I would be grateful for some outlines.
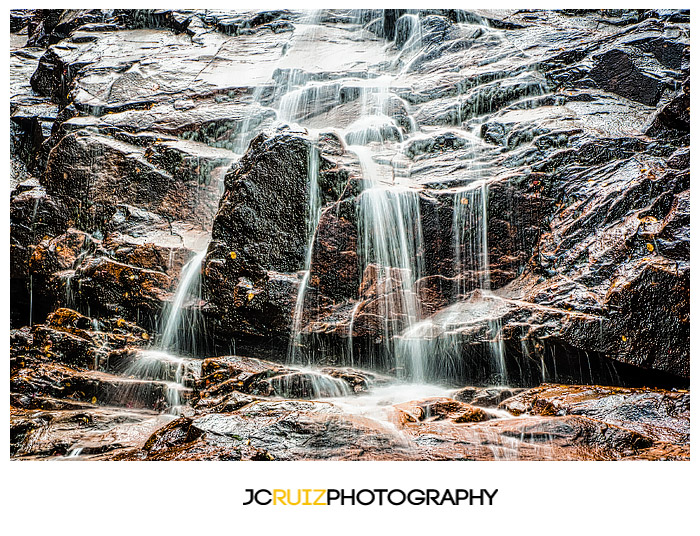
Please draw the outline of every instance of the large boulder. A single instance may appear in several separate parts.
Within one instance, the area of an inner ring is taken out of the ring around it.
[[[275,134],[262,134],[252,141],[247,153],[226,174],[226,185],[212,229],[212,238],[204,265],[204,279],[211,308],[205,313],[216,322],[223,333],[237,333],[245,335],[287,335],[291,327],[297,291],[301,281],[299,271],[304,270],[309,240],[313,231],[310,227],[310,173],[319,174],[317,191],[313,193],[321,207],[341,191],[348,175],[337,172],[337,166],[327,158],[335,158],[320,145],[319,169],[311,170],[312,151],[319,151],[307,137],[292,133],[279,132]],[[333,250],[352,259],[355,253],[346,251],[355,245],[340,242]],[[347,237],[325,238],[322,230],[315,238],[332,247],[328,240],[353,240]],[[327,210],[320,219],[324,221],[334,217]],[[337,294],[336,285],[326,290],[330,294]],[[320,278],[312,280],[313,287],[321,283]],[[345,221],[335,218],[332,223]],[[352,272],[345,277],[352,280]],[[319,251],[313,260],[318,261]]]

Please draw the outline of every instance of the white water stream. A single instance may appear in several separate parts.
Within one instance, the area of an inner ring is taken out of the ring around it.
[[[411,181],[410,171],[388,162],[406,160],[404,152],[412,136],[421,136],[412,117],[404,118],[403,128],[390,112],[392,101],[406,104],[393,90],[423,51],[421,25],[417,15],[405,15],[401,21],[403,47],[383,42],[360,28],[353,31],[366,33],[357,43],[363,48],[356,60],[372,67],[373,77],[318,80],[314,72],[331,71],[327,64],[336,62],[335,70],[350,69],[351,59],[332,57],[334,39],[325,34],[332,30],[320,22],[319,12],[312,12],[298,26],[279,61],[259,66],[258,78],[268,77],[271,85],[280,70],[286,70],[286,82],[276,85],[276,96],[272,105],[279,125],[285,124],[308,131],[313,140],[320,131],[336,130],[346,142],[348,150],[358,156],[365,187],[357,199],[360,273],[373,269],[377,294],[381,296],[376,313],[383,318],[382,360],[385,367],[395,369],[400,384],[375,389],[360,397],[328,388],[325,375],[315,375],[319,382],[315,392],[330,394],[335,402],[349,412],[378,417],[385,414],[387,405],[428,396],[446,396],[446,388],[428,384],[430,370],[434,372],[433,354],[441,349],[430,333],[437,319],[422,318],[414,284],[425,274],[423,259],[425,247],[422,228],[420,198],[424,187]],[[185,348],[192,350],[202,328],[192,317],[198,310],[191,302],[199,300],[201,266],[206,254],[206,248],[197,253],[184,267],[171,306],[164,315],[159,348],[144,353],[127,372],[139,378],[154,378],[174,383],[168,405],[176,408],[182,405],[183,377],[191,362],[177,355]],[[479,265],[479,287],[487,299],[491,288],[487,237],[488,181],[482,180],[455,194],[454,221],[456,267],[468,261]],[[308,153],[307,249],[293,316],[287,361],[293,367],[314,362],[313,344],[304,344],[305,301],[310,282],[314,239],[323,208],[319,188],[319,153],[315,147]],[[498,325],[489,325],[494,336],[490,348],[498,378],[505,383],[504,353]],[[242,152],[257,132],[250,117],[246,117],[237,135],[236,152]],[[354,113],[347,112],[336,126],[324,112],[344,105],[350,94],[356,96],[347,105]],[[352,329],[359,306],[358,301],[350,318],[349,351],[351,362],[355,360]],[[262,93],[258,87],[252,94],[257,101]]]

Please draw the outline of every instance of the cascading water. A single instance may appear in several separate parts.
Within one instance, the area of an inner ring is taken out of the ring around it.
[[[196,353],[196,343],[201,334],[202,320],[198,302],[189,312],[185,309],[186,301],[192,299],[201,300],[201,273],[202,263],[206,255],[207,249],[205,248],[190,259],[183,267],[179,283],[170,306],[168,314],[163,317],[167,319],[161,330],[160,349],[168,351],[185,351],[192,354]]]
[[[383,318],[384,328],[383,342],[385,355],[393,357],[394,365],[403,377],[418,382],[424,381],[424,358],[421,345],[412,340],[395,339],[404,329],[408,329],[417,322],[419,305],[414,290],[415,283],[423,274],[422,257],[423,241],[418,192],[413,188],[384,184],[379,177],[369,152],[356,147],[354,151],[358,154],[368,186],[359,196],[357,209],[360,234],[359,256],[365,272],[369,269],[374,271],[373,277],[376,295],[379,299],[377,314]]]
[[[352,308],[348,328],[349,362],[355,365],[354,330],[357,314],[372,314],[381,320],[378,360],[369,364],[392,371],[410,389],[384,389],[372,403],[394,403],[402,397],[445,395],[445,388],[427,385],[429,379],[443,377],[460,358],[453,339],[439,341],[434,335],[436,321],[446,329],[455,318],[450,313],[440,319],[424,318],[417,294],[417,284],[425,275],[421,195],[431,195],[410,178],[410,167],[398,163],[411,161],[406,152],[418,133],[414,118],[406,112],[398,118],[394,111],[411,107],[391,87],[411,70],[424,52],[422,23],[418,14],[404,14],[396,23],[396,42],[387,44],[373,61],[382,68],[372,77],[321,80],[303,66],[286,67],[284,54],[274,65],[261,66],[260,78],[264,80],[266,68],[275,87],[271,107],[279,127],[307,130],[315,141],[324,126],[316,120],[329,110],[349,102],[354,110],[339,127],[340,134],[359,161],[363,182],[356,200],[359,270],[373,298],[368,302],[361,297]],[[170,413],[179,413],[187,397],[189,377],[197,371],[200,361],[183,355],[202,357],[202,348],[197,346],[205,332],[201,318],[201,271],[207,248],[201,249],[184,265],[172,302],[161,317],[159,345],[141,352],[123,373],[139,380],[161,382]],[[481,289],[483,303],[495,298],[491,293],[491,286],[487,237],[488,183],[482,179],[454,193],[455,272],[459,273],[469,264],[476,275],[471,288]],[[286,361],[295,367],[315,365],[314,339],[305,333],[314,244],[323,206],[319,180],[320,156],[316,141],[311,142],[307,163],[306,252],[294,308]],[[315,370],[306,370],[271,381],[278,394],[302,391],[315,398],[330,397],[360,413],[378,415],[374,410],[358,406],[344,382]],[[252,105],[237,129],[230,148],[240,157],[256,134],[260,121],[255,113],[271,83],[264,83],[252,89]],[[320,11],[301,18],[292,44],[308,51],[305,60],[314,63],[314,39],[323,32]],[[490,334],[488,343],[497,381],[504,382],[503,347],[499,336],[500,326],[489,321]],[[135,398],[150,396],[137,382],[125,396]],[[460,282],[457,299],[467,295],[466,282]],[[357,361],[367,364],[364,355]]]
[[[377,366],[394,369],[404,381],[425,382],[427,369],[439,373],[439,366],[428,362],[428,356],[436,350],[431,331],[431,322],[421,318],[415,285],[424,276],[423,257],[424,246],[420,204],[420,185],[413,184],[409,177],[398,177],[397,165],[380,165],[374,161],[378,158],[383,161],[400,159],[405,148],[403,132],[414,133],[415,121],[403,121],[403,130],[394,117],[388,115],[391,99],[400,99],[391,90],[392,83],[407,72],[424,50],[421,20],[417,14],[405,14],[396,23],[396,49],[385,48],[385,70],[378,76],[356,84],[358,114],[342,130],[349,150],[358,156],[363,178],[363,189],[356,200],[359,237],[358,251],[360,270],[373,288],[372,311],[366,311],[361,299],[353,306],[348,325],[349,363],[355,363],[354,334],[355,320],[359,312],[375,314],[382,321],[381,356]],[[488,185],[484,180],[455,195],[455,266],[462,266],[464,254],[478,266],[476,288],[481,288],[484,299],[491,299],[487,234]],[[345,89],[337,81],[323,82],[312,80],[301,72],[295,71],[288,74],[287,93],[281,99],[279,118],[304,125],[306,119],[322,112],[323,107],[335,98],[341,104]],[[315,230],[309,229],[306,262],[294,313],[288,360],[296,364],[303,329],[304,303],[310,275],[310,264]],[[496,372],[492,376],[499,382],[505,381],[504,355],[499,326],[495,322],[488,325],[491,333],[488,344]],[[315,165],[308,177],[313,204]],[[317,225],[316,210],[310,205],[309,222]],[[313,352],[313,348],[306,348],[307,359]]]
[[[297,67],[285,68],[284,56],[276,63],[272,78],[277,82],[273,108],[279,125],[287,124],[317,133],[316,117],[350,99],[356,99],[354,119],[341,127],[343,137],[358,158],[364,182],[356,204],[359,235],[358,254],[360,270],[373,288],[374,298],[369,312],[361,299],[354,305],[350,316],[348,338],[350,363],[354,365],[353,330],[358,312],[376,314],[382,321],[381,354],[376,366],[395,370],[397,377],[420,385],[430,377],[439,376],[441,366],[431,362],[434,352],[440,350],[432,337],[432,321],[422,317],[415,284],[426,274],[423,262],[424,249],[420,199],[422,186],[415,184],[394,164],[386,165],[387,161],[401,160],[408,144],[403,142],[416,131],[415,121],[408,113],[399,123],[392,112],[392,104],[408,105],[391,89],[393,83],[408,72],[424,51],[422,24],[418,14],[405,14],[396,22],[396,42],[386,46],[375,62],[385,65],[377,76],[351,82],[316,79],[312,71]],[[179,385],[185,369],[182,359],[171,354],[199,354],[195,344],[203,332],[198,324],[198,308],[190,302],[200,301],[200,271],[207,250],[202,250],[185,265],[171,305],[163,317],[159,347],[133,365],[129,372],[137,377],[158,377],[164,362],[177,362],[176,374],[166,379]],[[492,299],[487,240],[487,215],[488,184],[483,180],[455,194],[455,265],[458,269],[467,260],[478,268],[474,288],[481,288],[483,300]],[[286,362],[294,365],[314,363],[314,339],[305,337],[304,324],[311,273],[314,241],[322,210],[319,176],[319,150],[313,143],[308,155],[307,247],[293,314]],[[320,12],[314,12],[300,19],[300,28],[294,39],[295,44],[313,54],[313,39],[322,31]],[[489,323],[491,334],[488,342],[498,381],[505,381],[503,347],[497,323]],[[255,134],[253,115],[250,111],[236,134],[235,152],[240,154]],[[313,387],[315,392],[337,397],[342,395],[323,384],[323,375],[315,374],[308,377],[321,377],[321,383]],[[253,91],[253,102],[259,102],[263,92],[260,86]],[[170,405],[179,406],[182,400],[173,398]],[[458,294],[463,296],[467,289],[460,286]]]
[[[198,355],[198,344],[205,330],[200,308],[201,294],[201,268],[208,249],[204,248],[187,262],[183,267],[180,280],[167,314],[162,317],[161,340],[158,348],[140,351],[136,360],[124,371],[127,376],[145,380],[154,380],[162,382],[166,406],[169,412],[177,414],[181,412],[185,398],[184,394],[188,391],[185,380],[187,374],[198,371],[202,364],[197,359],[181,357],[176,354],[185,352],[191,355]],[[136,398],[145,396],[136,388],[125,394],[125,398]],[[187,309],[187,301],[193,299],[197,302]]]
[[[558,187],[601,125],[590,119],[616,101],[615,92],[599,102],[596,87],[541,97],[547,80],[566,80],[569,59],[558,47],[562,35],[585,42],[600,31],[567,27],[569,15],[549,14],[547,21],[564,31],[534,34],[538,14],[508,13],[495,30],[477,16],[452,10],[210,12],[193,11],[170,20],[187,27],[187,33],[144,27],[138,42],[112,37],[98,47],[110,61],[112,46],[142,67],[111,75],[113,65],[90,66],[72,75],[82,117],[67,118],[71,134],[47,157],[46,181],[54,190],[39,214],[41,225],[34,234],[38,203],[23,205],[22,226],[31,219],[33,234],[49,236],[53,249],[12,250],[23,263],[27,254],[30,326],[45,312],[32,292],[97,318],[91,323],[66,311],[47,319],[47,325],[13,332],[13,432],[30,451],[45,438],[43,406],[67,397],[70,420],[46,413],[62,442],[51,450],[76,458],[105,454],[106,433],[118,456],[139,459],[213,457],[449,459],[542,457],[580,428],[599,441],[595,420],[583,413],[541,418],[535,407],[515,417],[533,395],[518,388],[540,382],[563,383],[587,376],[598,390],[595,366],[586,357],[564,355],[574,343],[595,352],[636,340],[610,341],[597,291],[574,273],[579,261],[560,256],[557,214],[579,211],[563,203],[547,221],[558,195],[580,190]],[[61,149],[80,152],[116,138],[119,146],[94,153],[117,167],[91,183],[89,218],[54,222],[54,210],[71,209]],[[51,237],[67,225],[91,225],[93,218],[105,236],[94,234],[85,257]],[[171,291],[153,336],[140,326]],[[666,161],[670,155],[640,151],[628,174],[657,158]],[[141,188],[157,184],[171,187],[156,199],[140,200]],[[91,44],[85,31],[71,36],[70,56]],[[121,151],[140,168],[122,182]],[[84,434],[83,415],[90,415],[100,437]],[[606,66],[591,50],[575,60]],[[36,369],[38,388],[28,385],[27,364]],[[578,329],[571,341],[560,337],[559,327]],[[58,377],[52,392],[42,389],[49,375]],[[114,429],[139,436],[125,443]],[[30,344],[51,359],[35,360],[39,352],[27,353]],[[639,106],[633,114],[649,115],[654,107]],[[140,39],[158,35],[162,48]],[[657,261],[656,241],[645,260]],[[221,180],[218,212],[214,182]],[[558,397],[561,386],[543,388]]]
[[[491,274],[488,238],[488,203],[489,189],[487,180],[480,180],[457,192],[454,199],[453,218],[455,273],[459,274],[470,267],[475,275],[472,282],[473,288],[480,289],[481,299],[486,301],[499,299],[491,293]],[[501,333],[502,326],[498,319],[492,318],[487,320],[489,330],[488,346],[494,368],[494,380],[505,384],[507,380],[505,361],[505,349]],[[458,295],[464,295],[467,289],[463,280],[458,279]]]
[[[301,332],[305,301],[310,277],[314,238],[321,214],[321,198],[318,184],[319,162],[318,148],[312,146],[309,151],[308,162],[308,195],[307,218],[307,242],[304,266],[304,274],[298,288],[292,322],[292,326],[287,357],[290,363],[298,363],[300,358],[299,349],[301,342]],[[306,355],[307,360],[312,356]]]

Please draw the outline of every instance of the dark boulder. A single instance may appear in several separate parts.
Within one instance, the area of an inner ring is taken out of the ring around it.
[[[690,81],[688,78],[684,83],[682,87],[664,107],[656,113],[652,123],[646,132],[647,135],[658,137],[665,136],[669,137],[688,136],[690,131]]]
[[[210,302],[221,321],[221,329],[256,335],[285,333],[290,329],[299,279],[296,272],[303,269],[310,235],[308,224],[309,210],[309,164],[313,145],[307,138],[294,134],[279,133],[271,135],[262,134],[252,141],[247,153],[226,175],[226,186],[212,230],[212,239],[204,266],[204,278]],[[333,235],[325,237],[322,230],[316,238],[337,253],[345,255],[351,267],[354,256],[352,236],[340,236],[336,226],[351,229],[344,220],[336,218],[326,228],[333,228]],[[347,178],[347,174],[335,172],[322,151],[320,161],[319,192],[322,204],[331,192],[341,192]],[[335,283],[324,291],[334,294],[349,292],[346,285]],[[323,285],[320,276],[312,281],[312,285]],[[334,218],[333,213],[327,210],[322,218]],[[355,278],[351,272],[343,277],[350,282]],[[322,247],[316,255],[316,263],[323,252]]]
[[[620,49],[612,49],[602,54],[596,58],[596,62],[588,75],[600,88],[620,95],[631,100],[637,101],[650,106],[654,106],[658,103],[665,85],[663,80],[645,73],[644,70],[635,65],[634,55],[627,51]]]

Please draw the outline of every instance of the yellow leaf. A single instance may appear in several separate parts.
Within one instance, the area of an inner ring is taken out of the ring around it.
[[[233,260],[235,260],[237,256],[236,252],[235,251],[231,251],[230,254],[230,258]]]
[[[94,395],[91,400],[91,403],[94,404],[97,402],[97,399]]]
[[[650,252],[654,251],[654,247],[651,243],[647,243],[646,245],[646,249]]]
[[[254,298],[254,294],[253,292],[249,292],[247,295],[248,302],[249,301],[250,301]]]

